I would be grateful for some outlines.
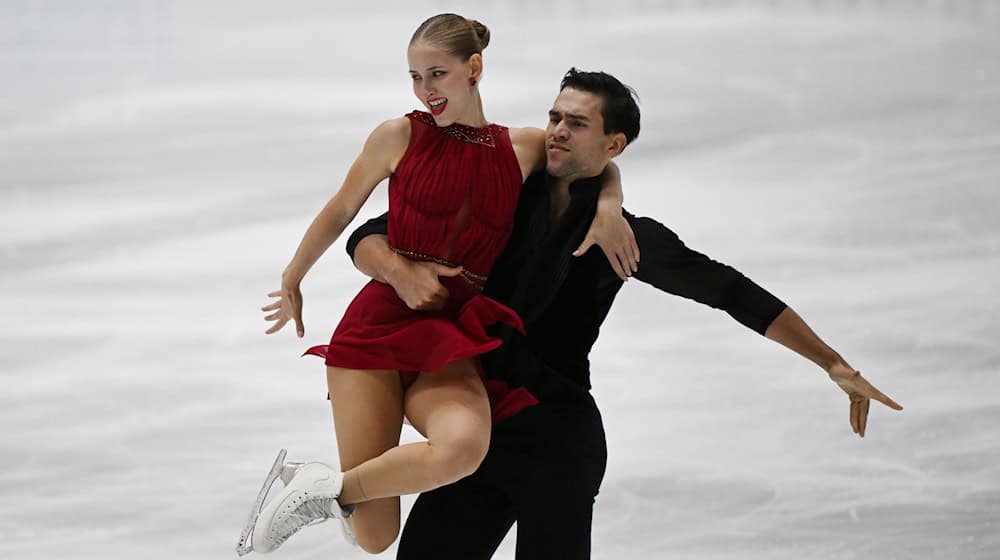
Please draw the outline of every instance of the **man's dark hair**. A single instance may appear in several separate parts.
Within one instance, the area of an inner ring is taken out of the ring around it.
[[[613,76],[604,72],[586,72],[580,71],[573,67],[565,74],[560,85],[560,92],[567,87],[601,96],[603,100],[602,116],[604,121],[604,133],[609,134],[621,132],[626,136],[626,145],[630,144],[638,137],[640,129],[640,112],[637,104],[638,96],[634,89],[624,84]]]

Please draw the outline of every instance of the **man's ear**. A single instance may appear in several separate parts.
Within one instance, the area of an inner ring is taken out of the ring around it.
[[[624,133],[619,132],[612,135],[608,150],[609,157],[613,158],[620,154],[624,149],[627,143],[627,139]]]

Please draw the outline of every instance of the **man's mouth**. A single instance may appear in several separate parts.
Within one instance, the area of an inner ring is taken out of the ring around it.
[[[446,107],[447,103],[447,98],[436,98],[438,99],[428,100],[428,105],[433,116],[437,116],[441,115],[444,111]]]
[[[550,143],[548,146],[548,151],[558,151],[567,152],[570,150],[565,146],[560,144]]]

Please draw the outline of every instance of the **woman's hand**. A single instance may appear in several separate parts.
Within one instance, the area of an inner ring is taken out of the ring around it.
[[[850,398],[850,421],[853,432],[864,438],[871,399],[876,400],[895,410],[900,410],[904,408],[876,388],[862,376],[859,371],[855,370],[843,362],[832,365],[828,371],[830,377]]]
[[[261,308],[263,312],[274,312],[264,317],[266,321],[275,322],[265,333],[272,334],[282,329],[288,321],[293,320],[296,326],[297,336],[301,339],[304,335],[304,327],[302,319],[302,312],[303,298],[298,283],[290,284],[283,283],[281,290],[272,292],[266,295],[279,299]]]
[[[628,222],[622,213],[620,206],[615,206],[605,209],[599,204],[598,212],[588,231],[582,244],[573,252],[573,256],[582,256],[594,244],[599,245],[616,273],[623,281],[627,281],[628,277],[638,270],[639,250],[634,234]]]

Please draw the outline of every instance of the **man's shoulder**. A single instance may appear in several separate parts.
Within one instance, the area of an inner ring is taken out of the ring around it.
[[[676,233],[659,221],[653,218],[645,216],[638,216],[623,207],[623,214],[632,229],[638,243],[641,251],[643,242],[649,243],[655,241],[680,241]]]

